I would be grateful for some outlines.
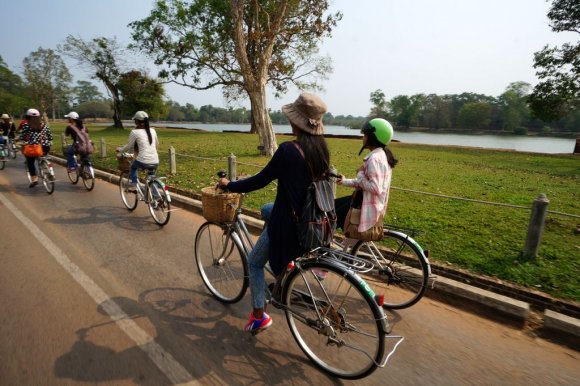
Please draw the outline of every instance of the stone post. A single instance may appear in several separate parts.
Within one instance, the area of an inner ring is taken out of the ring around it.
[[[231,154],[228,158],[228,179],[231,181],[235,181],[237,178],[237,159],[235,155]]]
[[[105,139],[102,136],[100,139],[100,154],[102,158],[106,158],[107,156],[107,152]]]
[[[170,146],[169,151],[169,170],[171,175],[175,175],[177,171],[176,170],[176,155],[175,148],[172,146]]]
[[[527,235],[522,256],[526,259],[535,260],[538,255],[541,239],[545,224],[545,219],[549,200],[543,192],[534,200],[529,223]]]

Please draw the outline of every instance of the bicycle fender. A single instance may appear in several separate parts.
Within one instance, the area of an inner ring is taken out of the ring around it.
[[[389,231],[389,232],[397,235],[409,241],[412,245],[416,247],[419,252],[420,252],[422,257],[425,261],[427,263],[428,273],[428,277],[431,277],[432,273],[431,270],[431,266],[428,258],[422,247],[413,238],[406,234],[401,232],[390,230]]]

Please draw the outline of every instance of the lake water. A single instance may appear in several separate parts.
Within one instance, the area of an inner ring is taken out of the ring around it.
[[[572,138],[542,137],[495,135],[475,135],[440,133],[410,132],[401,132],[395,131],[394,139],[406,143],[437,145],[447,145],[502,149],[524,152],[549,153],[551,154],[562,153],[572,154],[576,140]],[[178,127],[211,131],[221,131],[228,130],[249,132],[250,124],[214,124],[192,123],[159,122],[152,124],[162,127]],[[361,135],[358,131],[339,126],[325,126],[325,132],[329,134],[342,135]],[[291,129],[289,125],[273,125],[275,132],[279,134],[290,133]],[[127,128],[133,123],[128,123]]]

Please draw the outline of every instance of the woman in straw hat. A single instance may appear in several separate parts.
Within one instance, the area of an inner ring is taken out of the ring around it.
[[[282,107],[283,112],[289,120],[295,140],[282,143],[264,169],[257,174],[246,179],[231,182],[222,177],[218,184],[232,192],[249,192],[263,188],[274,180],[278,180],[277,193],[274,203],[265,205],[262,209],[262,216],[267,224],[248,258],[250,273],[250,286],[253,309],[244,330],[255,334],[267,328],[272,324],[272,319],[264,310],[265,300],[264,295],[265,289],[264,266],[268,261],[276,277],[283,273],[289,263],[306,251],[299,246],[293,213],[295,208],[302,208],[305,202],[307,188],[313,177],[318,179],[326,175],[329,168],[329,151],[323,135],[324,129],[322,118],[327,109],[326,105],[318,96],[308,93],[302,93],[295,101]]]

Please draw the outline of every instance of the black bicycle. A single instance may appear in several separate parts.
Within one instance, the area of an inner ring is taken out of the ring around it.
[[[294,261],[277,284],[265,289],[268,303],[285,312],[288,325],[295,340],[302,350],[317,367],[335,376],[347,379],[358,379],[369,375],[379,367],[384,367],[404,337],[390,335],[387,318],[382,308],[377,304],[374,292],[358,273],[367,272],[373,269],[372,263],[335,249],[319,248],[307,253]],[[197,268],[205,285],[213,296],[223,303],[236,303],[243,297],[249,285],[247,256],[254,246],[242,216],[243,194],[239,204],[232,208],[235,212],[233,221],[218,222],[208,221],[201,226],[196,235],[194,249]],[[386,339],[393,339],[397,341],[386,355]],[[275,277],[267,265],[266,270]]]

